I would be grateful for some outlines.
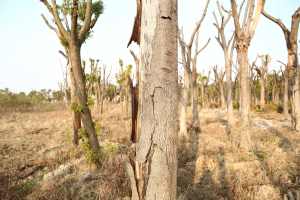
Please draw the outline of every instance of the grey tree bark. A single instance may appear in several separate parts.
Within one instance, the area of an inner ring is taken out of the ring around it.
[[[177,0],[151,0],[153,1],[142,0],[142,6],[141,29],[141,38],[140,42],[141,52],[141,77],[140,81],[141,87],[141,110],[140,114],[141,128],[141,135],[136,147],[136,155],[134,165],[128,166],[131,176],[134,174],[134,178],[130,179],[136,183],[132,185],[133,194],[132,199],[147,200],[153,200],[157,199],[164,200],[176,200],[177,171],[177,141],[178,121],[177,117],[178,111],[178,83],[177,60],[177,39],[178,35],[177,24]]]

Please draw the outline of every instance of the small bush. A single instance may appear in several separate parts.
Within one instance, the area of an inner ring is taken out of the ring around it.
[[[235,101],[233,103],[233,108],[237,110],[238,110],[240,106],[239,107],[239,102]]]
[[[101,165],[101,161],[103,160],[103,155],[101,151],[97,152],[94,151],[91,147],[89,143],[89,141],[88,136],[86,132],[82,127],[79,132],[80,133],[80,137],[79,135],[81,141],[80,145],[84,153],[86,159],[89,164],[94,164],[98,167],[102,166]]]

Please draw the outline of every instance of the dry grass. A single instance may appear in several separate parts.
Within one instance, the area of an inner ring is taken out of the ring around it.
[[[71,142],[71,114],[65,110],[55,110],[47,112],[34,112],[30,113],[10,112],[0,117],[0,199],[45,199],[49,200],[60,199],[94,199],[115,200],[130,196],[129,182],[126,176],[123,164],[124,157],[129,141],[130,124],[120,105],[111,104],[106,107],[105,113],[101,116],[93,112],[98,127],[99,135],[103,145],[107,145],[107,152],[108,156],[102,169],[96,170],[85,162],[74,162],[83,157],[82,152],[73,148]],[[251,126],[248,130],[252,145],[249,152],[240,146],[240,138],[243,133],[238,120],[229,133],[227,126],[225,112],[217,109],[201,110],[201,133],[191,136],[188,142],[179,145],[178,152],[178,193],[179,199],[238,199],[252,200],[279,199],[292,194],[295,196],[300,189],[300,135],[288,129],[289,123],[281,115],[274,113],[261,113],[253,114]],[[44,175],[71,163],[74,163],[67,171],[52,179],[45,179]],[[113,150],[116,145],[117,151]]]

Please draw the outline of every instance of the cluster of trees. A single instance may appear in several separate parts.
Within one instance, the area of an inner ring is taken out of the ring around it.
[[[292,126],[295,130],[300,131],[300,94],[299,85],[300,74],[297,56],[297,40],[300,18],[300,7],[296,10],[292,17],[291,29],[287,28],[280,20],[273,17],[264,10],[265,0],[243,0],[238,3],[234,0],[230,0],[230,8],[226,8],[218,2],[216,12],[214,16],[217,34],[216,38],[224,53],[224,71],[217,67],[213,67],[214,80],[210,82],[210,76],[199,75],[196,69],[198,56],[208,44],[210,40],[200,48],[198,42],[200,29],[205,18],[210,1],[207,0],[203,12],[187,43],[183,35],[183,31],[178,29],[178,23],[177,0],[155,0],[151,1],[137,0],[137,13],[129,46],[133,41],[140,45],[140,52],[138,57],[131,50],[136,66],[136,84],[134,88],[130,77],[132,66],[124,67],[124,63],[120,61],[120,71],[117,78],[119,84],[120,98],[125,102],[125,108],[129,107],[128,102],[138,101],[138,106],[132,106],[132,113],[137,110],[137,126],[134,149],[134,153],[127,164],[127,169],[132,185],[132,199],[176,199],[177,145],[177,127],[180,125],[179,138],[181,139],[189,137],[187,130],[187,106],[192,105],[192,131],[197,134],[200,129],[198,105],[206,106],[210,103],[227,109],[229,127],[234,123],[233,107],[238,104],[241,122],[246,133],[249,126],[251,105],[258,105],[263,110],[267,101],[283,105],[284,113],[288,116],[290,104]],[[93,155],[97,155],[94,160],[96,165],[101,165],[101,151],[89,105],[89,97],[94,96],[99,106],[99,113],[103,110],[104,91],[110,87],[103,69],[99,68],[97,60],[90,60],[90,73],[85,72],[86,64],[81,59],[81,48],[87,38],[91,36],[91,32],[103,10],[102,1],[82,0],[65,0],[58,6],[55,0],[42,0],[52,17],[53,25],[48,21],[46,17],[42,16],[48,27],[55,32],[64,50],[64,54],[68,62],[68,74],[70,93],[70,100],[73,116],[74,144],[78,145],[78,133],[79,129],[83,130]],[[270,57],[266,55],[259,56],[251,65],[248,58],[248,51],[255,33],[256,28],[262,15],[278,25],[283,31],[288,54],[288,61],[285,65],[285,69],[280,72],[268,72]],[[181,52],[181,63],[184,69],[183,81],[180,85],[178,78],[178,48]],[[227,36],[229,20],[233,22],[233,33]],[[236,75],[232,77],[235,60],[237,62]],[[180,110],[180,124],[177,119]],[[258,65],[256,60],[262,60]]]
[[[43,89],[39,91],[34,90],[26,94],[25,92],[14,93],[7,88],[3,89],[0,89],[0,100],[1,110],[9,110],[13,108],[15,109],[19,109],[23,110],[30,109],[35,106],[51,102],[57,102],[62,101],[64,97],[64,93],[59,90],[49,90]]]

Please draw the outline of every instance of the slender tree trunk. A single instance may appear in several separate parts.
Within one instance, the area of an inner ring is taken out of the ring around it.
[[[137,145],[136,159],[139,173],[136,173],[138,189],[134,191],[139,191],[139,195],[131,199],[150,200],[176,200],[177,172],[177,138],[178,90],[177,53],[177,0],[154,0],[150,1],[142,0],[143,9],[141,31],[141,65],[141,111],[140,115],[141,119],[141,136]]]
[[[198,99],[199,93],[198,95],[197,78],[196,63],[195,60],[192,64],[192,126],[195,131],[199,131],[200,129],[199,115],[198,108]]]
[[[223,83],[219,83],[220,91],[220,96],[221,104],[221,108],[224,109],[226,108],[226,103],[225,96],[224,87]]]
[[[250,95],[251,91],[250,90],[249,77],[249,73],[248,54],[248,48],[243,48],[245,49],[238,49],[237,51],[238,61],[240,68],[240,83],[241,87],[240,96],[240,101],[241,99],[240,106],[241,118],[243,125],[248,126],[249,124],[250,101]]]
[[[288,69],[285,70],[284,79],[284,101],[283,103],[284,115],[287,120],[289,117],[289,94],[288,96],[289,90],[289,80]]]
[[[90,145],[94,153],[99,154],[100,152],[100,148],[95,129],[90,110],[87,103],[87,95],[85,86],[84,73],[81,66],[81,61],[80,48],[77,44],[72,44],[70,47],[70,60],[74,77],[74,82],[77,89],[75,94],[78,99],[78,101],[81,113],[83,126],[88,136],[89,142]],[[100,164],[100,163],[99,159],[96,163],[96,164]]]
[[[189,99],[190,73],[186,68],[185,66],[184,73],[184,83],[183,88],[181,94],[182,94],[181,101],[180,122],[180,133],[179,135],[181,139],[187,139],[188,135],[187,134],[187,111]]]
[[[233,123],[233,118],[234,118],[233,114],[233,110],[232,93],[232,66],[230,62],[226,59],[225,61],[225,65],[226,81],[227,99],[227,115],[228,123],[231,124]],[[225,57],[228,57],[226,54]]]
[[[297,68],[295,70],[295,81],[293,91],[294,89],[294,111],[295,125],[295,129],[296,131],[300,131],[300,99],[300,91],[299,93],[300,87],[299,88],[300,80],[300,70],[298,65]]]
[[[263,111],[265,108],[265,82],[263,77],[261,77],[260,81],[260,85],[261,89],[260,92],[260,106]]]

